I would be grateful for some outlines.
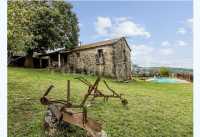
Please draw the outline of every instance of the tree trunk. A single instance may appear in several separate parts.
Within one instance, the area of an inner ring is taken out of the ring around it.
[[[8,53],[7,65],[10,65],[11,64],[13,55],[11,51],[8,50],[7,55]]]
[[[12,61],[12,56],[8,55],[7,64],[8,65],[10,65]]]
[[[25,58],[24,67],[31,68],[35,67],[34,66],[33,63],[33,59],[32,55],[27,55]]]

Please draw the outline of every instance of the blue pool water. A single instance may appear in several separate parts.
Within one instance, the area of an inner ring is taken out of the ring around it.
[[[179,83],[181,82],[175,79],[164,77],[160,77],[158,78],[154,78],[147,80],[150,81],[158,83]]]

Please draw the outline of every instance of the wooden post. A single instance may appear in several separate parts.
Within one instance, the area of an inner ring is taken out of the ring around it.
[[[58,53],[58,65],[59,69],[61,66],[61,62],[60,53]]]
[[[67,103],[70,103],[70,80],[68,80],[67,83]]]
[[[51,60],[50,55],[48,61],[48,66],[51,67]]]
[[[39,60],[40,68],[42,68],[42,59],[40,57]]]

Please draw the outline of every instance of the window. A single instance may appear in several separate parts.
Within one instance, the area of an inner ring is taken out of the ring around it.
[[[99,49],[98,51],[98,55],[99,57],[103,57],[103,49]]]
[[[96,60],[96,64],[104,64],[104,60],[103,49],[98,49],[97,51]]]
[[[124,62],[126,62],[126,50],[125,49],[123,50]]]
[[[63,56],[64,61],[63,64],[66,63],[67,63],[68,57],[65,53]]]
[[[80,57],[80,52],[76,52],[77,57]]]

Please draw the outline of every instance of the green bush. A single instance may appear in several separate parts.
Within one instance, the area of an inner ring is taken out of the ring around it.
[[[169,75],[169,70],[167,68],[163,67],[161,67],[159,71],[160,72],[160,76],[163,76],[168,77]]]

